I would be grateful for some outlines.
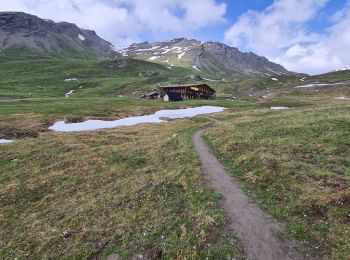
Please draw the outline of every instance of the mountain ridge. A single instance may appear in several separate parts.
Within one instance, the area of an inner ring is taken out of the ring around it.
[[[36,54],[37,53],[47,55],[56,55],[67,54],[63,57],[90,57],[92,56],[107,59],[119,59],[123,57],[126,59],[136,59],[161,64],[169,69],[175,66],[189,68],[193,74],[199,74],[202,76],[209,76],[216,79],[240,77],[241,76],[267,76],[271,77],[287,75],[298,75],[297,73],[289,71],[282,66],[272,62],[266,58],[255,54],[251,52],[242,52],[237,48],[229,46],[223,43],[211,41],[205,42],[193,39],[179,38],[171,40],[151,43],[147,42],[135,43],[126,48],[118,50],[109,42],[98,36],[95,31],[83,29],[72,23],[64,22],[57,22],[21,12],[0,12],[0,54],[5,55],[7,50],[24,48],[28,52]]]
[[[118,50],[125,57],[129,57],[164,64],[170,68],[174,66],[188,67],[192,67],[194,71],[208,73],[219,77],[228,74],[238,74],[250,76],[263,74],[268,76],[285,75],[296,75],[297,73],[289,71],[282,66],[270,61],[265,57],[259,56],[251,52],[242,52],[237,48],[229,46],[223,43],[210,41],[204,42],[193,39],[177,38],[176,39],[151,43],[147,42],[135,43],[126,48]]]
[[[21,12],[0,12],[0,52],[6,52],[7,50],[24,48],[29,52],[42,54],[67,53],[79,55],[88,54],[106,58],[119,56],[119,54],[112,49],[112,44],[98,36],[95,31],[83,29],[72,23],[64,22],[55,22],[51,20],[39,18],[37,16]]]

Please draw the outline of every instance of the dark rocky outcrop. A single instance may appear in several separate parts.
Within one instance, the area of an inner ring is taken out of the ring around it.
[[[94,31],[81,29],[74,24],[65,22],[56,23],[50,20],[45,20],[33,15],[19,12],[0,12],[0,53],[9,49],[23,48],[30,51],[38,53],[53,53],[57,54],[61,53],[86,54],[95,55],[101,57],[114,57],[119,54],[113,50],[113,46],[108,42],[99,37]]]

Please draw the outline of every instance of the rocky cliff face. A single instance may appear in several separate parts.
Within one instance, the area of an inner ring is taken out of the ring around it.
[[[133,45],[119,51],[125,56],[146,60],[167,65],[170,68],[174,66],[192,67],[194,71],[217,75],[218,77],[225,74],[257,75],[262,74],[269,76],[278,75],[291,75],[296,73],[288,71],[281,65],[271,62],[267,58],[259,56],[253,53],[243,53],[236,48],[230,47],[222,43],[216,42],[202,42],[195,40],[189,40],[181,38],[169,41],[152,43],[145,42]]]
[[[93,31],[81,29],[74,24],[64,22],[56,23],[50,20],[45,20],[35,16],[23,13],[13,12],[0,12],[0,52],[12,48],[24,48],[34,52],[45,53],[58,53],[67,52],[79,54],[80,53],[87,53],[96,55],[102,57],[113,57],[118,55],[112,48],[111,44],[101,38]]]

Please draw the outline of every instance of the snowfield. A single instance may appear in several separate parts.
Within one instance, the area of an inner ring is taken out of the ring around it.
[[[197,66],[193,66],[191,67],[198,71],[202,71],[196,67]]]
[[[147,60],[154,61],[160,58],[160,56],[153,56],[149,58],[147,58],[149,59]]]
[[[178,56],[178,59],[182,59],[182,58],[185,54],[187,52],[182,52],[184,53],[180,53]]]

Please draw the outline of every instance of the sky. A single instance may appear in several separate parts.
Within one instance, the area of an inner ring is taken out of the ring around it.
[[[243,51],[256,53],[284,66],[289,70],[313,74],[318,74],[350,66],[350,0],[10,0],[0,1],[0,11],[21,11],[58,22],[63,21],[75,23],[80,27],[94,30],[102,37],[118,47],[127,46],[132,43],[147,41],[161,41],[181,37],[192,38],[204,41],[219,41],[238,48]]]

